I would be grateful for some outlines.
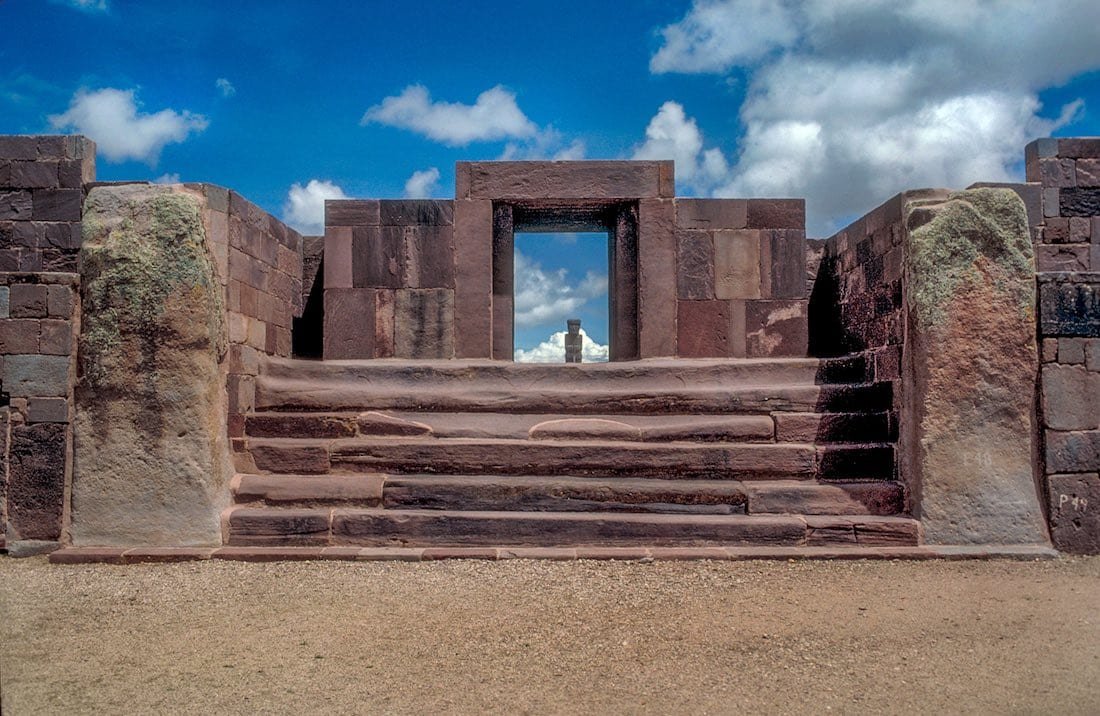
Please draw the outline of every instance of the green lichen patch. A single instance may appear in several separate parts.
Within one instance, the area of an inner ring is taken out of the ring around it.
[[[1008,189],[980,188],[953,193],[947,201],[934,206],[909,205],[907,212],[932,210],[935,216],[910,232],[906,260],[906,270],[908,281],[907,300],[910,310],[920,325],[931,328],[943,325],[947,317],[947,307],[964,286],[989,281],[997,293],[1005,297],[1007,306],[1013,306],[1025,317],[1034,312],[1034,258],[1024,204],[1015,193]]]

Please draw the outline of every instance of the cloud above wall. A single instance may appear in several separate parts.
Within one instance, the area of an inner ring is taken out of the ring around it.
[[[1044,109],[1037,94],[1083,72],[1100,68],[1100,43],[1096,42],[1100,5],[1090,0],[1069,0],[1057,3],[1000,3],[917,0],[912,2],[829,0],[801,3],[754,0],[698,0],[681,20],[662,29],[662,45],[650,60],[653,73],[718,73],[746,83],[747,91],[739,112],[744,131],[737,156],[726,157],[717,146],[708,147],[684,109],[666,102],[652,120],[640,152],[653,158],[676,158],[678,177],[696,193],[720,196],[806,196],[811,233],[828,234],[846,216],[862,212],[901,189],[922,186],[961,187],[978,180],[1017,180],[1024,143],[1071,123],[1082,112],[1082,102]]]
[[[431,198],[434,193],[438,188],[441,175],[439,169],[435,167],[414,172],[405,183],[404,188],[404,197],[414,199],[422,199]]]
[[[516,328],[520,328],[546,324],[563,324],[589,300],[606,295],[608,286],[607,276],[592,272],[586,273],[585,277],[575,283],[571,282],[567,270],[545,271],[540,264],[531,260],[519,251],[514,252],[514,315]]]
[[[304,235],[320,235],[324,233],[324,202],[328,199],[349,199],[341,187],[328,180],[311,179],[304,186],[296,182],[290,187],[283,209],[283,221]]]
[[[513,93],[499,85],[480,93],[472,105],[455,102],[433,101],[427,88],[421,85],[409,85],[398,95],[388,97],[366,111],[361,120],[361,124],[376,123],[412,131],[449,146],[466,146],[472,142],[530,138],[538,134],[538,128],[520,109]]]
[[[565,331],[558,331],[551,334],[546,341],[542,341],[535,347],[529,350],[518,348],[514,351],[514,361],[521,363],[564,363],[565,357]],[[579,331],[584,338],[582,344],[582,362],[607,362],[609,358],[609,346],[600,344],[589,338],[583,328]]]
[[[48,117],[54,130],[75,132],[89,137],[96,142],[99,155],[113,162],[136,160],[155,166],[165,145],[184,142],[190,135],[205,130],[210,122],[203,116],[186,110],[164,109],[154,113],[142,113],[133,90],[105,88],[97,90],[81,89],[74,95],[66,112]]]

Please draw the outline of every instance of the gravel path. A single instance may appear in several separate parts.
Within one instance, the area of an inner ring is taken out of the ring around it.
[[[788,713],[1100,713],[1100,557],[1034,562],[579,562],[297,563],[253,564],[212,561],[170,565],[52,566],[36,559],[0,559],[0,694],[4,715],[90,713],[582,713],[731,713],[742,711]]]

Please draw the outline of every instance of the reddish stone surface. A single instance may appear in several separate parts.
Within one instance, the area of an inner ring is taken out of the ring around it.
[[[677,231],[677,297],[681,299],[705,300],[715,298],[714,292],[715,258],[714,243],[710,232],[694,231]]]
[[[454,337],[456,358],[488,358],[492,356],[492,310],[491,299],[493,283],[492,248],[492,202],[487,200],[458,200],[454,206],[455,277]]]
[[[748,199],[746,227],[752,229],[786,229],[805,230],[805,201],[801,199]]]
[[[677,273],[671,268],[676,266],[675,206],[672,201],[652,199],[639,201],[638,269],[638,320],[640,357],[677,356],[676,306]]]
[[[27,540],[56,540],[61,537],[67,439],[67,426],[59,423],[38,423],[29,425],[11,425],[11,431],[7,489],[9,536]]]
[[[671,162],[651,162],[582,161],[578,162],[543,162],[535,163],[513,162],[461,162],[457,164],[459,177],[457,199],[626,199],[672,197]],[[662,177],[662,166],[668,174]]]
[[[676,199],[676,222],[678,228],[703,230],[734,229],[744,228],[747,223],[748,200],[738,199],[681,199]]]
[[[750,357],[806,356],[808,347],[807,300],[762,300],[746,302],[745,319],[747,342],[746,354]]]
[[[725,356],[729,354],[730,315],[728,301],[677,301],[678,352],[682,357],[714,357]]]

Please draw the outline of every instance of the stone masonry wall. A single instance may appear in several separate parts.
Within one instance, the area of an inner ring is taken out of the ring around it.
[[[81,210],[85,183],[95,181],[95,144],[81,136],[1,136],[0,141],[0,462],[0,547],[25,554],[54,546],[64,537],[64,519],[71,474],[72,385],[75,378],[75,341],[80,326],[78,255],[81,243]]]
[[[800,200],[676,199],[677,289],[677,354],[682,357],[733,357],[806,356],[807,347],[807,308],[805,274],[805,204]]]
[[[1027,180],[1041,184],[1042,218],[1035,231],[1038,278],[1041,355],[1042,466],[1045,473],[1051,537],[1057,549],[1074,553],[1100,553],[1100,138],[1053,138],[1036,140],[1025,148]]]

